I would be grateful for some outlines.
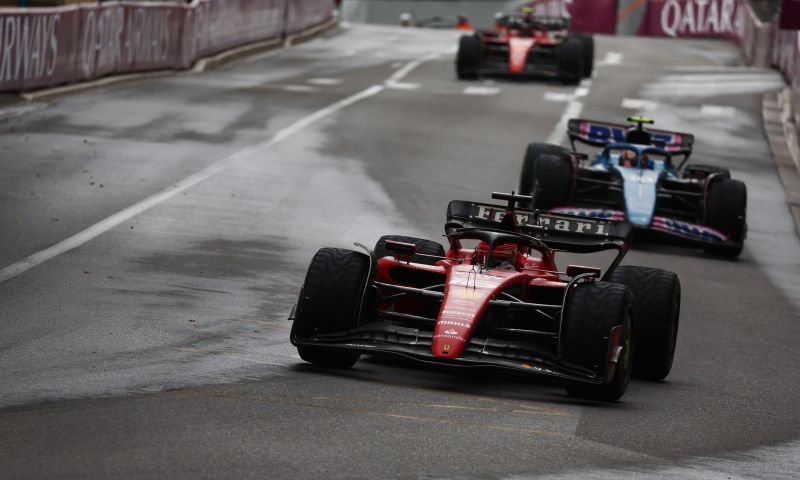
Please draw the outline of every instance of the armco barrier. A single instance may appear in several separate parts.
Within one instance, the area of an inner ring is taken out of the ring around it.
[[[49,8],[28,9],[0,8],[0,91],[21,91],[93,79],[107,75],[166,69],[188,69],[197,59],[251,42],[274,39],[306,29],[331,19],[335,6],[335,0],[196,0],[189,4],[147,2],[111,2]]]
[[[790,84],[792,95],[793,110],[796,125],[800,126],[800,31],[793,31],[776,29],[773,43],[772,54],[772,64],[781,71]]]

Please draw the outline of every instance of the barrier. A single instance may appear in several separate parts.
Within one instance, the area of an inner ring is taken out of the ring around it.
[[[646,5],[645,12],[636,34],[648,36],[681,37],[703,37],[738,38],[743,15],[746,9],[739,0],[706,0],[702,2],[695,0],[649,0]]]
[[[166,69],[187,69],[198,59],[251,42],[273,39],[298,32],[330,20],[335,7],[335,0],[196,0],[189,4],[122,1],[48,8],[26,9],[0,8],[0,91],[22,91],[97,78],[108,75]]]

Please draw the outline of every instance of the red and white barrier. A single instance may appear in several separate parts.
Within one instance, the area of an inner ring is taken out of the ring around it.
[[[197,59],[251,42],[274,39],[301,31],[332,19],[336,0],[196,0],[190,4],[125,2],[111,2],[49,8],[26,9],[0,8],[0,91],[21,91],[98,78],[107,75],[166,69],[188,69]]]

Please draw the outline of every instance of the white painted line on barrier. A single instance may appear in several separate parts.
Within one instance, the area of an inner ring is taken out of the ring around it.
[[[626,109],[636,110],[641,111],[649,111],[654,110],[658,108],[658,103],[653,101],[646,100],[640,99],[624,98],[622,101],[622,107]]]
[[[51,259],[80,246],[126,221],[160,204],[178,194],[218,174],[235,161],[253,156],[277,144],[317,122],[352,105],[381,93],[386,87],[382,85],[374,85],[364,90],[332,104],[301,119],[276,133],[271,140],[246,148],[213,163],[196,173],[147,198],[116,213],[72,236],[50,247],[35,253],[15,263],[0,270],[0,283],[3,283]],[[423,62],[437,57],[439,54],[430,54],[422,59],[410,62],[392,75],[388,81],[400,81]]]
[[[735,116],[737,111],[735,107],[726,106],[710,105],[701,105],[701,114],[708,116],[725,117],[729,118]]]
[[[311,78],[306,82],[314,85],[329,86],[334,86],[339,85],[343,83],[343,79],[333,78]]]
[[[624,57],[622,53],[616,52],[608,52],[604,58],[597,63],[597,66],[618,65],[622,63]]]
[[[472,87],[467,87],[463,90],[463,94],[467,95],[486,96],[498,95],[501,91],[501,89],[496,87],[480,86],[470,86]]]
[[[235,161],[252,156],[277,144],[320,120],[356,103],[379,94],[385,87],[377,84],[330,105],[307,116],[280,131],[270,140],[264,143],[249,147],[217,161],[198,172],[139,202],[116,213],[78,233],[48,248],[33,254],[22,260],[0,270],[0,283],[7,281],[44,262],[80,246],[137,215],[208,179],[222,171]]]

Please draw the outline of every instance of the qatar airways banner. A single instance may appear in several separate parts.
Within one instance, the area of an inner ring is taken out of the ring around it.
[[[567,17],[571,19],[570,31],[609,34],[614,34],[616,29],[617,0],[533,0],[527,5],[534,7],[536,15],[548,16]]]
[[[709,37],[740,38],[746,6],[744,1],[738,0],[648,0],[646,10],[638,34],[648,36],[685,37]]]
[[[107,75],[165,69],[187,69],[198,59],[237,46],[257,41],[275,39],[330,20],[336,5],[333,0],[195,0],[189,4],[175,3],[109,2],[34,9],[0,8],[0,91],[19,91],[92,79]]]

